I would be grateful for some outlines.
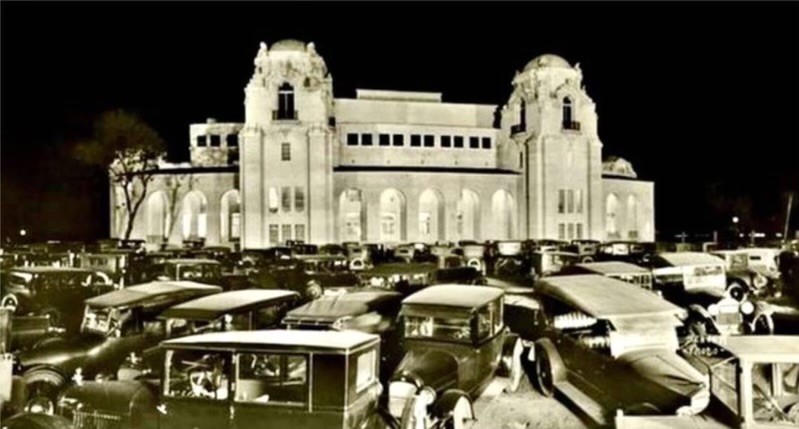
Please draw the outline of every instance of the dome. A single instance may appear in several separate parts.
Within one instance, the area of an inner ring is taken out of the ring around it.
[[[294,39],[285,39],[277,42],[270,48],[270,51],[291,51],[306,52],[306,45],[304,42]]]
[[[552,54],[545,54],[537,57],[532,60],[524,67],[524,71],[528,71],[533,69],[544,68],[550,68],[554,67],[561,68],[571,68],[571,66],[566,60],[559,56]]]
[[[637,178],[637,174],[634,170],[632,164],[624,158],[613,156],[609,156],[603,163],[602,167],[603,175],[607,176],[624,177],[633,179]]]

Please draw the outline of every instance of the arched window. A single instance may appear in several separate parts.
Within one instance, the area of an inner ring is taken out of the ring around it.
[[[611,193],[606,197],[605,214],[605,221],[606,239],[610,240],[613,239],[620,239],[617,226],[617,215],[619,202],[617,196]]]
[[[515,234],[516,215],[515,210],[515,202],[512,195],[507,190],[497,190],[492,197],[492,225],[494,232],[492,239],[509,239],[514,238]]]
[[[395,189],[387,189],[380,195],[380,217],[381,221],[380,238],[382,242],[399,242],[405,240],[405,198],[403,194]]]
[[[572,129],[573,119],[572,102],[569,97],[563,97],[562,115],[563,129]]]
[[[278,108],[275,114],[275,119],[280,120],[291,120],[296,119],[296,115],[294,99],[294,88],[288,83],[283,83],[278,90]]]
[[[479,196],[473,191],[465,188],[461,193],[460,197],[456,205],[456,232],[460,240],[474,240],[479,239],[479,233],[480,221],[479,217],[480,209]]]
[[[190,192],[183,198],[182,211],[182,231],[184,240],[205,238],[207,231],[207,201],[204,195],[200,192],[195,190]]]
[[[147,202],[147,241],[160,242],[167,237],[170,228],[169,223],[169,213],[167,195],[162,191],[157,191],[149,196]]]
[[[366,227],[365,223],[366,219],[366,205],[362,198],[362,192],[357,189],[347,189],[342,192],[339,198],[339,239],[343,242],[361,242],[365,240],[364,232],[366,231]]]
[[[438,240],[443,240],[444,227],[443,202],[443,198],[439,192],[430,188],[420,194],[419,201],[419,223],[418,232],[420,241],[429,242],[434,242]]]
[[[236,241],[240,239],[241,231],[241,202],[239,190],[234,189],[227,192],[222,196],[221,203],[220,219],[221,223],[220,233],[221,242]]]

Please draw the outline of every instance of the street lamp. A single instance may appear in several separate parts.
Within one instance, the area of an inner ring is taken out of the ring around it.
[[[733,216],[732,219],[733,224],[738,224],[739,221],[739,217],[737,216]]]
[[[24,229],[20,229],[19,234],[22,238],[23,237],[27,235],[27,231],[23,228]]]

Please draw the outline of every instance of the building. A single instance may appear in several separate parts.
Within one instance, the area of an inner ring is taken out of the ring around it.
[[[582,71],[556,55],[542,55],[532,60],[513,78],[513,91],[504,106],[444,102],[442,94],[358,89],[354,98],[333,98],[332,77],[312,44],[287,39],[270,46],[262,43],[255,59],[252,77],[245,88],[245,123],[207,123],[190,125],[191,163],[165,165],[158,172],[134,224],[132,238],[143,238],[154,244],[202,239],[206,244],[239,244],[245,248],[264,248],[292,239],[315,243],[358,241],[392,243],[526,238],[654,240],[653,182],[639,181],[629,164],[618,158],[604,164],[594,104],[582,84]],[[125,221],[117,205],[121,200],[112,192],[112,235],[118,235]]]

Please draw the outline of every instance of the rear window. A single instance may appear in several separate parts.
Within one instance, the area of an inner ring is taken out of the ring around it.
[[[376,378],[376,352],[374,349],[358,356],[356,368],[357,373],[356,378],[356,392],[359,393],[371,385],[372,385]]]

